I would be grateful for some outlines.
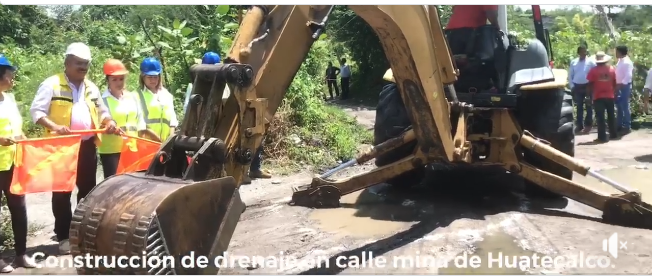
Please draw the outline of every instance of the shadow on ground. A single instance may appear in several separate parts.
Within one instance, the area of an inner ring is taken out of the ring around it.
[[[39,263],[43,261],[50,256],[60,256],[58,252],[58,244],[52,244],[48,245],[41,245],[34,247],[28,247],[26,253],[29,255],[34,257],[36,262]],[[16,254],[14,249],[7,249],[1,252],[0,255],[3,257],[2,260],[7,263],[11,263],[14,261]],[[29,269],[25,268],[24,270],[30,271],[31,270],[38,270],[36,269]],[[40,255],[34,256],[37,252]],[[21,267],[14,266],[16,269]]]
[[[634,159],[638,162],[652,163],[652,154],[648,154],[650,155],[643,155],[635,157]]]
[[[34,246],[36,247],[30,247],[27,249],[27,253],[33,255],[36,253],[43,254],[43,255],[36,257],[35,257],[37,262],[40,262],[46,259],[47,257],[52,256],[58,257],[60,256],[57,243],[53,243],[53,244]]]

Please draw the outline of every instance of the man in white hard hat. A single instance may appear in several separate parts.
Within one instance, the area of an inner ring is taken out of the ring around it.
[[[86,77],[91,61],[91,53],[89,47],[83,43],[77,42],[69,45],[64,56],[64,72],[51,76],[41,83],[32,103],[30,111],[33,121],[45,128],[44,136],[71,134],[71,130],[86,130],[106,128],[108,133],[115,133],[119,132],[106,107],[100,97],[100,92],[97,86]],[[77,202],[88,194],[96,184],[97,157],[96,152],[96,147],[101,141],[101,134],[82,136],[82,141],[80,146],[77,170],[78,173],[76,183],[78,189]],[[55,219],[55,226],[54,230],[59,244],[59,253],[64,254],[70,253],[69,230],[72,218],[71,205],[71,192],[52,192],[52,208]]]

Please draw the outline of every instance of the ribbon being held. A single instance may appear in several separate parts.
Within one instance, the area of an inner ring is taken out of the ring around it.
[[[16,153],[14,159],[14,170],[10,190],[13,194],[20,195],[42,192],[72,192],[76,185],[78,157],[81,140],[82,135],[102,133],[107,129],[93,129],[91,130],[71,131],[70,135],[48,137],[44,138],[36,138],[20,140],[16,140]]]
[[[138,137],[134,136],[123,135],[123,144],[117,169],[116,174],[120,174],[147,170],[151,162],[161,146],[161,143]]]
[[[81,140],[81,135],[77,134],[75,135],[61,136],[20,140],[16,141],[16,152],[14,163],[13,179],[10,188],[11,193],[18,195],[22,195],[41,192],[71,192],[75,187],[77,172],[78,156]]]

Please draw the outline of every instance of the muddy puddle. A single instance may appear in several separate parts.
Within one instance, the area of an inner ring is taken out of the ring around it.
[[[405,197],[397,196],[390,196],[389,187],[380,185],[343,196],[340,202],[342,207],[331,209],[316,209],[310,214],[310,219],[316,221],[318,226],[323,230],[349,236],[369,238],[393,234],[406,228],[418,221],[431,211],[429,208],[419,204],[415,201]]]
[[[648,203],[652,203],[652,168],[644,169],[641,165],[640,168],[634,167],[627,167],[605,170],[600,171],[598,172],[617,182],[628,187],[635,189],[641,192],[644,201]],[[574,177],[574,181],[604,193],[618,193],[620,192],[607,184],[600,182],[597,178],[583,176],[576,174]]]
[[[439,275],[481,275],[485,274],[508,275],[521,275],[525,274],[527,269],[523,269],[519,268],[518,263],[513,261],[515,257],[524,257],[522,256],[532,257],[536,252],[525,250],[519,246],[514,237],[501,232],[501,233],[486,234],[482,240],[474,244],[471,253],[460,253],[453,260],[449,261],[447,267],[438,269]],[[472,266],[461,262],[465,260],[470,262],[473,258],[479,261],[479,265]]]

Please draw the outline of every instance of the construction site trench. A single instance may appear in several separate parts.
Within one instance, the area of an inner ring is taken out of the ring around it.
[[[599,222],[601,212],[569,199],[550,201],[530,199],[513,188],[503,177],[499,183],[481,174],[462,174],[460,179],[427,179],[409,189],[399,190],[382,184],[343,197],[340,209],[314,209],[288,206],[292,186],[310,183],[313,172],[304,171],[293,175],[255,181],[241,187],[241,193],[247,208],[241,218],[229,247],[226,260],[230,260],[219,274],[651,274],[652,266],[649,262],[652,251],[652,231],[610,225]],[[652,203],[652,130],[638,130],[617,141],[599,145],[582,145],[596,137],[595,133],[576,137],[576,157],[611,178],[634,187],[641,191],[646,202]],[[28,239],[29,253],[42,252],[48,255],[57,255],[57,244],[52,240],[53,218],[50,212],[50,193],[27,195],[29,223],[41,228]],[[372,108],[344,107],[347,112],[356,117],[361,124],[373,127],[375,112]],[[11,274],[75,274],[74,268],[45,268],[29,269],[19,268]],[[591,178],[577,175],[575,180],[597,189],[615,193],[613,189]],[[618,258],[603,249],[603,241],[610,238],[617,234]],[[340,172],[340,177],[375,168],[372,162]],[[526,257],[530,262],[513,262],[512,257]],[[545,263],[543,257],[550,257],[562,262]],[[532,257],[539,257],[539,264],[532,263]]]

